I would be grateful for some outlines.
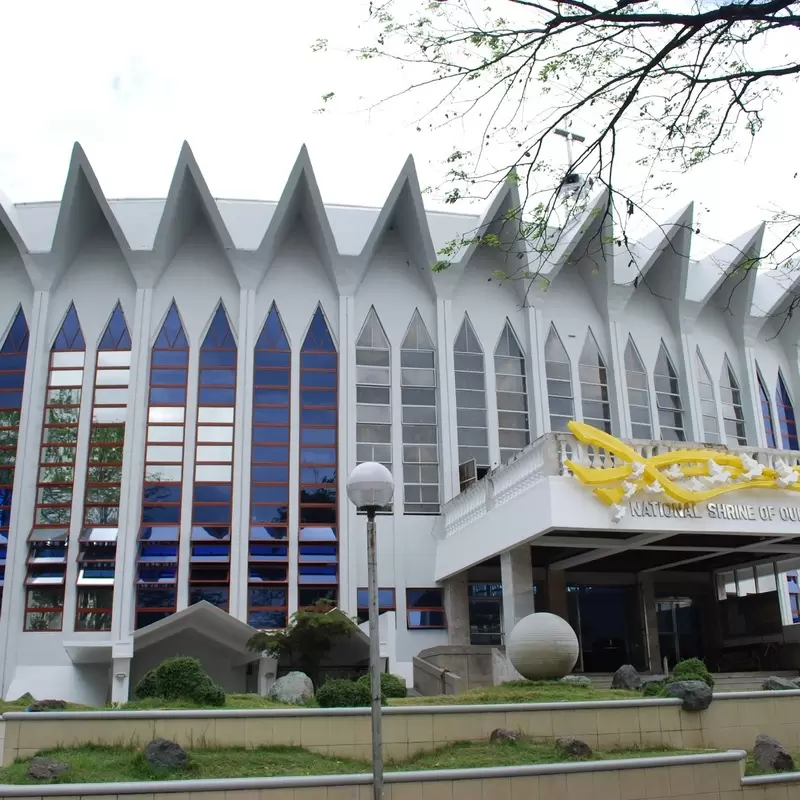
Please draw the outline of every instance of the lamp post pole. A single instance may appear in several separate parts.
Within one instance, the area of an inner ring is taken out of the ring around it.
[[[383,800],[383,776],[381,682],[379,627],[378,613],[377,558],[375,507],[368,507],[367,512],[368,585],[369,605],[369,629],[371,692],[371,712],[373,779],[374,800]]]

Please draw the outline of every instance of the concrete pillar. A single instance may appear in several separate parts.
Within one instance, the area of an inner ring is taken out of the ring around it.
[[[258,671],[257,694],[266,696],[271,686],[275,683],[278,667],[278,659],[263,654],[258,661]]]
[[[662,670],[655,597],[654,582],[652,574],[644,574],[639,576],[639,594],[642,610],[648,666],[650,672],[660,674]]]
[[[448,629],[448,642],[452,645],[470,645],[469,607],[468,596],[468,584],[466,572],[444,581],[444,598]]]
[[[131,658],[112,658],[111,681],[112,681],[111,690],[111,701],[113,704],[120,703],[120,704],[128,702],[130,691],[130,676]]]
[[[566,578],[564,570],[558,570],[548,569],[547,580],[548,608],[549,612],[557,615],[568,621],[568,609],[566,587]]]
[[[500,558],[501,564],[501,577],[503,589],[503,635],[508,636],[520,620],[534,612],[533,571],[531,560],[531,548],[526,544],[513,550],[502,553]]]

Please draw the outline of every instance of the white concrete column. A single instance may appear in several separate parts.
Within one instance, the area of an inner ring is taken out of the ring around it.
[[[619,436],[630,437],[632,433],[629,409],[627,399],[627,389],[625,369],[625,350],[627,343],[625,332],[616,321],[608,319],[607,327],[610,351],[608,357],[609,376],[611,400],[612,428]]]
[[[545,433],[549,427],[546,421],[546,397],[542,398],[542,386],[546,384],[543,355],[544,349],[544,342],[541,331],[542,327],[541,313],[529,305],[525,310],[526,318],[526,326],[525,357],[529,411],[529,428],[532,442]]]
[[[696,360],[696,346],[695,337],[690,333],[682,332],[679,337],[680,353],[676,354],[674,363],[679,373],[681,382],[681,395],[684,401],[684,422],[687,441],[698,441],[703,439],[702,432],[701,416],[699,404],[699,393],[697,389]]]
[[[339,606],[347,613],[354,617],[357,603],[358,573],[358,541],[365,541],[357,533],[363,526],[357,515],[357,511],[348,498],[346,488],[347,480],[357,461],[356,443],[355,362],[355,343],[358,335],[354,296],[342,295],[339,299],[338,362],[338,451],[337,480],[339,568]],[[395,469],[395,480],[398,473]]]
[[[520,620],[534,612],[533,570],[531,559],[531,547],[526,544],[513,550],[502,553],[500,557],[501,567],[501,577],[503,589],[503,635],[508,636]]]
[[[257,682],[257,694],[265,696],[276,680],[278,665],[278,659],[264,655],[263,654],[258,661]]]
[[[743,349],[743,369],[740,377],[742,402],[748,446],[767,447],[766,434],[764,426],[758,382],[758,368],[755,356],[755,348],[745,342]],[[765,387],[767,391],[773,416],[773,425],[776,439],[775,447],[781,449],[782,442],[775,404],[775,389],[777,382],[777,375],[775,383],[771,388],[767,383]],[[724,428],[722,436],[724,442]]]
[[[112,704],[120,704],[125,703],[129,700],[131,688],[130,683],[131,661],[132,657],[112,657],[111,680],[111,700]]]
[[[437,300],[437,324],[436,337],[440,419],[439,427],[441,440],[440,455],[440,462],[442,474],[442,506],[460,492],[458,472],[458,447],[455,384],[453,365],[453,343],[456,332],[453,327],[452,308],[452,300]]]
[[[443,582],[445,610],[448,628],[448,643],[452,645],[470,645],[470,637],[468,586],[467,575],[465,571]]]

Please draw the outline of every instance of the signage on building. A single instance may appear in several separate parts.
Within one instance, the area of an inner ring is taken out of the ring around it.
[[[627,515],[626,500],[632,517],[680,517],[720,519],[743,521],[800,521],[800,508],[793,505],[725,503],[715,499],[725,495],[755,489],[800,493],[800,469],[777,458],[771,466],[766,466],[744,453],[709,450],[675,450],[648,456],[602,430],[572,420],[567,426],[580,442],[591,447],[585,454],[590,466],[575,458],[566,461],[565,465],[579,481],[593,488],[594,495],[610,507],[615,523]],[[653,494],[654,500],[638,499]]]

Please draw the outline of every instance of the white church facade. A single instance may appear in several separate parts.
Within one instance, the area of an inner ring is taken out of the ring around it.
[[[277,203],[213,199],[188,146],[184,146],[166,199],[107,201],[82,150],[76,146],[60,202],[22,204],[0,201],[0,545],[3,561],[0,680],[5,699],[30,693],[96,705],[128,699],[139,675],[169,654],[197,654],[228,691],[260,691],[269,666],[245,647],[255,629],[283,628],[294,611],[324,599],[363,621],[366,603],[366,520],[348,503],[343,483],[355,464],[372,459],[390,467],[396,482],[394,504],[377,518],[382,651],[389,669],[413,681],[415,656],[459,650],[482,658],[533,608],[561,614],[575,627],[582,648],[578,668],[587,673],[610,672],[624,662],[653,671],[686,656],[703,656],[714,669],[800,667],[798,438],[793,403],[800,400],[800,360],[793,277],[743,267],[759,254],[763,228],[754,229],[702,261],[691,261],[691,206],[631,249],[613,248],[602,195],[555,237],[546,257],[517,242],[511,249],[465,246],[442,273],[431,270],[438,249],[458,236],[492,229],[518,201],[514,185],[505,186],[482,217],[425,211],[411,159],[380,209],[324,205],[304,149]],[[490,280],[511,259],[544,278],[535,282]],[[588,442],[594,430],[613,438]]]

